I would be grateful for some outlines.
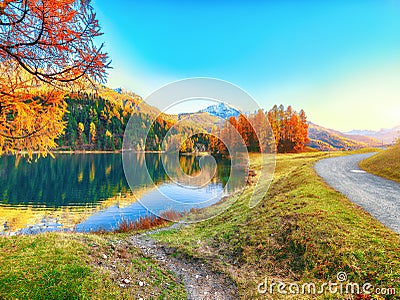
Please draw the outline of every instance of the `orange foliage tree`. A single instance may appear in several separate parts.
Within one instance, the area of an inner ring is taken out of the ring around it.
[[[211,133],[209,148],[210,151],[215,154],[228,155],[228,150],[223,141],[224,141],[233,147],[233,149],[239,149],[242,142],[244,144],[249,152],[266,152],[268,145],[268,132],[267,119],[261,109],[256,114],[245,116],[244,114],[240,114],[237,119],[233,116],[230,117],[221,128],[215,128]],[[218,135],[221,139],[217,138]],[[238,140],[240,137],[241,141]]]
[[[278,107],[275,105],[269,112],[265,113],[260,109],[255,113],[247,116],[240,114],[237,119],[231,116],[222,127],[213,129],[210,140],[209,149],[212,153],[216,154],[227,155],[228,150],[225,144],[215,136],[220,136],[222,140],[226,141],[232,145],[236,145],[232,131],[235,130],[239,133],[249,152],[258,152],[269,153],[277,151],[281,153],[294,152],[299,152],[303,150],[305,146],[309,141],[308,136],[308,126],[305,113],[302,109],[298,114],[289,105],[286,110],[283,105]]]
[[[26,150],[31,157],[34,150],[44,155],[52,148],[56,146],[54,139],[62,134],[65,126],[62,119],[67,107],[64,98],[65,92],[75,88],[87,87],[88,83],[103,82],[108,68],[107,54],[102,51],[103,46],[97,47],[93,40],[101,34],[98,22],[89,1],[79,0],[3,0],[0,4],[0,153],[15,153]]]
[[[305,113],[302,109],[299,114],[290,107],[289,105],[286,110],[282,104],[277,108],[276,104],[268,113],[268,119],[274,133],[277,149],[279,153],[295,152],[299,152],[303,150],[305,146],[309,141],[308,136],[308,125]]]

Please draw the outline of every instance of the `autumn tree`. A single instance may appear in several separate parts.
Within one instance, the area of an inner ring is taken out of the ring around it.
[[[276,151],[283,153],[292,152],[299,152],[303,150],[305,146],[309,141],[308,136],[308,125],[305,113],[302,109],[299,114],[289,106],[285,109],[284,105],[276,106],[266,113],[260,109],[253,114],[246,115],[240,114],[237,119],[232,116],[224,125],[219,128],[214,128],[211,134],[209,145],[209,149],[213,154],[228,155],[228,150],[225,144],[220,140],[226,141],[230,145],[238,145],[237,141],[234,140],[235,136],[232,130],[236,130],[247,147],[247,151],[252,152],[274,153]],[[221,140],[215,137],[218,134],[221,138]]]
[[[3,0],[0,4],[0,153],[15,153],[26,149],[31,156],[33,151],[38,151],[44,155],[52,148],[56,146],[54,139],[60,136],[65,128],[65,124],[62,119],[66,109],[66,104],[64,100],[65,90],[78,89],[88,85],[103,81],[108,67],[107,56],[102,50],[103,46],[97,47],[93,40],[101,34],[98,22],[89,1],[77,0]]]
[[[258,124],[260,128],[265,128],[266,130],[267,124],[262,122],[268,120],[264,117],[262,121],[256,115],[245,116],[244,114],[240,114],[237,119],[232,115],[219,130],[214,130],[211,135],[218,133],[221,139],[216,138],[215,136],[210,138],[209,150],[214,154],[219,154],[225,156],[229,154],[229,152],[225,142],[230,146],[232,150],[239,150],[244,144],[249,152],[260,152],[260,144],[258,135],[254,126],[256,125],[256,119],[262,123]]]
[[[308,136],[308,125],[305,113],[302,109],[299,114],[289,106],[285,109],[283,105],[277,106],[275,105],[267,114],[269,123],[271,124],[272,130],[274,133],[277,150],[281,153],[294,152],[299,152],[303,150],[305,146],[309,141]]]
[[[90,124],[90,131],[89,129],[90,137],[90,141],[91,143],[95,143],[96,137],[96,126],[92,121]]]
[[[273,133],[273,129],[271,128],[271,124],[269,124],[267,116],[261,108],[255,114],[251,115],[249,121],[251,124],[254,131],[255,131],[253,136],[259,140],[253,142],[254,145],[253,148],[255,151],[265,153],[275,153],[276,150],[274,137]]]

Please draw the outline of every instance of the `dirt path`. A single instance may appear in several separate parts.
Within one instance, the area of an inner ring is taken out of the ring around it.
[[[168,228],[160,229],[139,235],[135,235],[130,238],[132,245],[138,248],[146,255],[154,259],[177,275],[178,279],[184,283],[188,295],[188,299],[211,299],[215,300],[234,299],[238,299],[237,288],[233,282],[223,274],[213,271],[212,267],[201,261],[174,255],[175,249],[169,248],[158,243],[150,237],[151,233],[179,227],[179,224],[175,224]]]
[[[379,221],[396,232],[400,234],[400,184],[396,182],[379,177],[368,173],[360,169],[358,165],[359,162],[374,154],[373,152],[366,154],[361,154],[324,159],[317,162],[314,167],[316,171],[329,185],[349,198],[353,202],[359,205]]]

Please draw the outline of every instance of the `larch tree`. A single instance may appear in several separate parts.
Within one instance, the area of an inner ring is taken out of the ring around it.
[[[289,105],[286,110],[282,104],[277,108],[276,104],[267,114],[269,123],[270,123],[275,136],[276,147],[279,153],[298,152],[304,150],[305,145],[309,142],[308,133],[308,125],[305,113],[302,109],[299,114],[290,107]]]
[[[101,35],[100,28],[94,12],[88,0],[3,0],[0,4],[0,153],[18,153],[26,150],[30,157],[35,150],[44,156],[57,145],[53,141],[63,133],[65,124],[62,119],[67,107],[64,98],[66,92],[100,82],[105,82],[106,70],[109,66],[107,54],[103,52],[103,46],[96,46],[94,42],[95,38]]]

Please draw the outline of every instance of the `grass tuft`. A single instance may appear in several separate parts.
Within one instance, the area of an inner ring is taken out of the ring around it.
[[[175,221],[182,217],[183,215],[182,213],[171,210],[160,213],[160,216],[150,215],[145,216],[138,219],[139,220],[131,221],[123,220],[119,225],[116,231],[118,233],[123,233],[134,232],[144,230],[148,230],[153,228],[165,226],[169,224],[170,222]]]

